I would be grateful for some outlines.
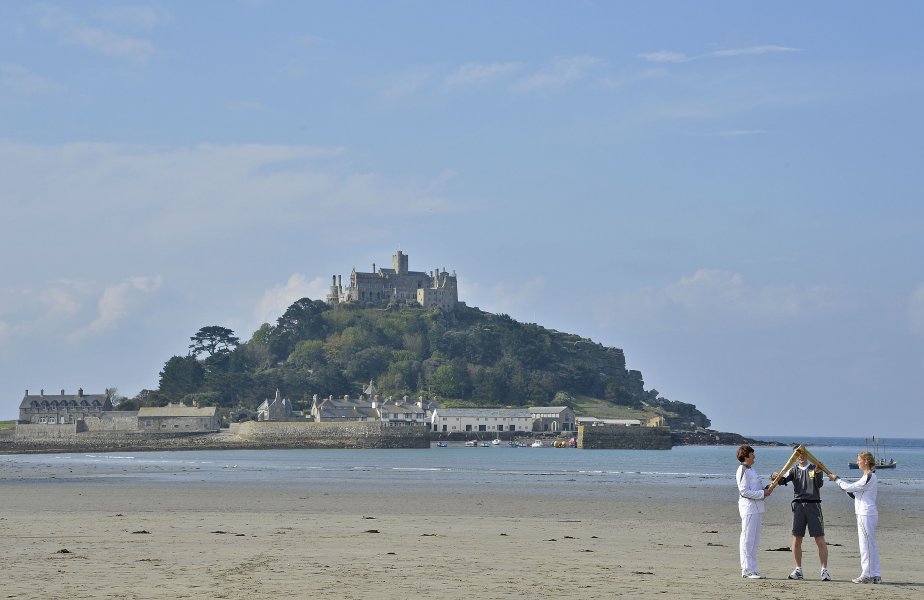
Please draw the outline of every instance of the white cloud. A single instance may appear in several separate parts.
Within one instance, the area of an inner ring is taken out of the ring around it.
[[[275,286],[264,293],[254,310],[254,315],[258,324],[275,322],[291,304],[300,299],[306,297],[316,300],[322,300],[326,297],[330,283],[330,279],[323,277],[317,277],[309,281],[301,274],[292,274],[284,284]]]
[[[432,69],[421,67],[397,73],[381,76],[375,79],[372,84],[378,91],[379,95],[383,98],[390,101],[400,100],[416,94],[433,79]]]
[[[624,325],[640,322],[667,329],[673,328],[722,330],[731,329],[762,329],[825,313],[841,306],[842,302],[836,291],[824,286],[801,287],[792,285],[750,286],[741,274],[716,269],[700,269],[692,274],[658,288],[642,288],[613,295],[596,304],[595,312],[605,326]]]
[[[99,230],[99,215],[107,215],[106,235],[124,243],[201,244],[238,233],[251,235],[262,227],[277,227],[280,214],[292,225],[315,225],[364,218],[369,220],[453,211],[458,209],[438,192],[438,184],[451,174],[451,169],[428,180],[394,181],[372,172],[351,172],[335,160],[345,155],[342,148],[271,145],[201,145],[174,148],[98,143],[77,143],[43,146],[0,141],[0,180],[4,181],[5,225],[7,243],[26,243],[28,228],[46,228],[54,222],[73,230]]]
[[[766,133],[766,131],[761,129],[755,129],[753,130],[731,130],[721,131],[716,134],[721,137],[735,137],[746,136],[761,135]]]
[[[659,51],[655,52],[638,54],[640,57],[649,62],[662,63],[680,63],[690,60],[685,54],[669,51]]]
[[[129,315],[132,308],[141,296],[152,293],[158,290],[162,283],[162,276],[153,277],[131,277],[121,282],[106,287],[98,301],[98,316],[88,325],[74,332],[70,337],[72,342],[77,342],[87,337],[101,333],[116,327],[122,319]]]
[[[919,333],[924,333],[924,282],[916,287],[909,300],[908,307],[908,312],[909,320],[911,325],[912,331]]]
[[[120,34],[97,27],[89,26],[75,18],[59,8],[46,5],[41,8],[39,22],[43,28],[60,36],[65,43],[77,45],[102,54],[116,58],[132,60],[141,63],[146,62],[154,53],[154,47],[152,43],[145,39]]]
[[[600,59],[590,56],[561,57],[553,60],[549,66],[540,72],[524,77],[513,83],[511,89],[522,92],[526,92],[549,88],[562,87],[586,78],[590,72],[602,63]]]
[[[476,306],[485,311],[498,314],[503,313],[522,320],[528,320],[532,307],[538,304],[546,287],[546,281],[544,277],[540,276],[524,281],[506,281],[497,283],[489,287],[485,287],[474,281],[467,280],[459,276],[460,298],[471,306]]]
[[[747,47],[719,50],[691,56],[677,52],[664,50],[638,54],[639,57],[649,62],[660,63],[685,63],[704,59],[736,57],[746,55],[756,55],[798,52],[802,49],[776,45],[761,45]]]
[[[118,26],[134,28],[144,30],[152,30],[156,27],[170,20],[169,16],[163,12],[150,6],[134,5],[110,6],[95,13],[100,19]]]
[[[482,84],[499,78],[514,71],[520,67],[519,63],[513,62],[507,62],[505,63],[492,63],[488,64],[470,63],[462,65],[445,77],[444,82],[448,85],[473,85]]]
[[[20,65],[7,63],[5,64],[0,64],[0,87],[8,89],[17,94],[26,95],[34,95],[62,90],[62,86],[31,72],[26,68]]]

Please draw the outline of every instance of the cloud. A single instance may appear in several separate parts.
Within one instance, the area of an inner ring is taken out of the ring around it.
[[[150,6],[135,5],[110,6],[95,13],[99,18],[114,25],[144,30],[152,30],[162,24],[170,21],[170,16],[160,10]]]
[[[46,30],[60,36],[65,43],[76,45],[111,57],[130,60],[141,63],[148,61],[154,53],[154,46],[150,41],[141,38],[118,34],[108,30],[87,25],[58,8],[46,5],[40,9],[39,23]]]
[[[562,87],[586,78],[591,71],[602,63],[600,59],[590,56],[574,56],[554,59],[547,68],[537,73],[521,78],[510,87],[515,91],[526,92],[549,88]]]
[[[200,245],[277,226],[281,214],[291,226],[316,226],[348,220],[360,224],[363,218],[380,226],[379,220],[457,211],[460,207],[442,195],[438,185],[453,174],[450,169],[429,179],[392,180],[377,173],[350,171],[343,148],[254,144],[168,147],[98,143],[73,143],[54,145],[32,145],[0,141],[0,178],[4,183],[6,227],[0,225],[8,244],[27,243],[27,228],[47,228],[51,222],[76,230],[92,231],[100,227],[99,216],[105,214],[110,243],[172,245],[173,250],[189,244]]]
[[[649,53],[642,53],[638,56],[646,61],[656,63],[683,63],[706,59],[735,57],[746,55],[758,55],[800,52],[801,49],[792,47],[773,45],[754,46],[713,51],[697,55],[689,56],[683,53],[663,50]]]
[[[734,130],[720,131],[715,135],[722,137],[737,137],[744,136],[761,135],[766,133],[766,131],[761,129],[755,129],[753,130]]]
[[[98,315],[89,325],[74,332],[70,337],[71,341],[78,342],[84,338],[104,332],[115,328],[122,319],[127,316],[139,297],[157,291],[162,283],[162,277],[156,276],[154,277],[131,277],[122,282],[111,285],[105,288],[98,301]]]
[[[642,322],[655,327],[694,329],[730,330],[768,328],[822,314],[841,307],[842,302],[835,290],[824,286],[799,287],[792,285],[750,286],[741,274],[716,269],[701,269],[676,281],[657,288],[646,287],[611,295],[595,305],[595,312],[604,326],[625,325]]]
[[[300,299],[306,297],[316,300],[322,300],[326,297],[331,281],[325,277],[317,277],[309,281],[301,274],[292,274],[284,284],[275,286],[264,293],[254,310],[254,315],[258,324],[275,322],[291,304]]]
[[[520,67],[519,63],[513,62],[508,62],[504,63],[492,63],[488,64],[468,63],[460,66],[444,78],[444,83],[451,86],[474,85],[479,85],[499,78],[514,71]]]
[[[0,64],[0,87],[8,89],[17,94],[24,95],[35,95],[62,90],[62,86],[31,72],[26,68],[20,65],[7,63],[5,64]]]
[[[686,54],[668,51],[658,51],[656,52],[639,54],[638,56],[649,62],[662,63],[677,63],[686,62],[690,59],[685,55]]]
[[[543,297],[546,286],[545,277],[539,276],[525,281],[506,281],[497,283],[489,287],[484,287],[476,281],[472,281],[459,277],[460,296],[470,305],[492,313],[506,313],[516,318],[527,319],[531,309]]]
[[[416,94],[432,80],[433,74],[431,68],[421,67],[391,74],[380,76],[373,81],[373,86],[378,90],[378,94],[383,98],[390,101],[400,100]]]
[[[3,314],[4,336],[7,340],[44,339],[67,340],[73,343],[78,343],[89,337],[114,328],[137,306],[141,298],[158,290],[163,278],[157,277],[133,277],[103,287],[93,281],[69,280],[65,279],[57,280],[44,287],[10,287],[0,288],[0,310]]]
[[[924,333],[924,283],[920,283],[914,290],[909,300],[908,307],[908,315],[912,330],[917,333]]]

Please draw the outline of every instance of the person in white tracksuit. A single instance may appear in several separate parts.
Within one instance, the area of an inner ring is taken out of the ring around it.
[[[741,464],[738,469],[736,475],[739,497],[738,504],[742,525],[739,546],[740,562],[742,577],[757,579],[763,578],[757,567],[757,556],[764,508],[764,499],[772,494],[768,486],[764,485],[760,477],[752,468],[755,461],[754,449],[748,445],[741,445],[737,452],[737,458]]]
[[[833,481],[843,490],[853,497],[858,530],[861,567],[862,571],[860,576],[852,580],[855,583],[881,583],[880,562],[876,536],[876,530],[878,523],[878,512],[876,504],[877,492],[877,477],[874,470],[875,458],[869,451],[858,453],[858,466],[863,470],[864,474],[858,481],[851,483],[843,481],[834,473],[829,473],[829,478]]]

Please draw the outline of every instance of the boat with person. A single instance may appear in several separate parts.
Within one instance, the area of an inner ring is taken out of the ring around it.
[[[880,452],[880,442],[882,441],[874,436],[872,438],[872,446],[873,450],[870,450],[871,443],[869,438],[866,438],[867,451],[871,451],[874,456],[874,469],[892,469],[897,468],[897,461],[890,457],[887,461],[884,457],[885,453],[885,446],[883,444]],[[849,462],[847,466],[851,469],[858,469],[860,468],[857,462]]]

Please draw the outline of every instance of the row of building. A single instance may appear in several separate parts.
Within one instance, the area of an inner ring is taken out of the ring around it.
[[[357,399],[346,396],[336,399],[331,396],[321,399],[314,395],[310,411],[296,411],[292,403],[277,390],[274,398],[265,400],[257,409],[257,421],[293,421],[334,422],[375,421],[390,426],[420,425],[437,434],[564,433],[576,432],[578,427],[599,425],[650,426],[664,425],[661,416],[644,422],[637,419],[600,419],[576,416],[573,410],[566,406],[515,408],[442,408],[420,396],[416,401],[406,397],[380,399],[373,381]],[[30,395],[27,389],[20,406],[19,422],[24,424],[75,425],[90,430],[135,430],[145,432],[198,432],[219,430],[222,423],[217,407],[188,406],[182,403],[172,403],[162,407],[143,407],[136,411],[114,411],[111,401],[105,394],[85,394],[80,388],[76,394],[46,395],[43,389],[39,395]]]

